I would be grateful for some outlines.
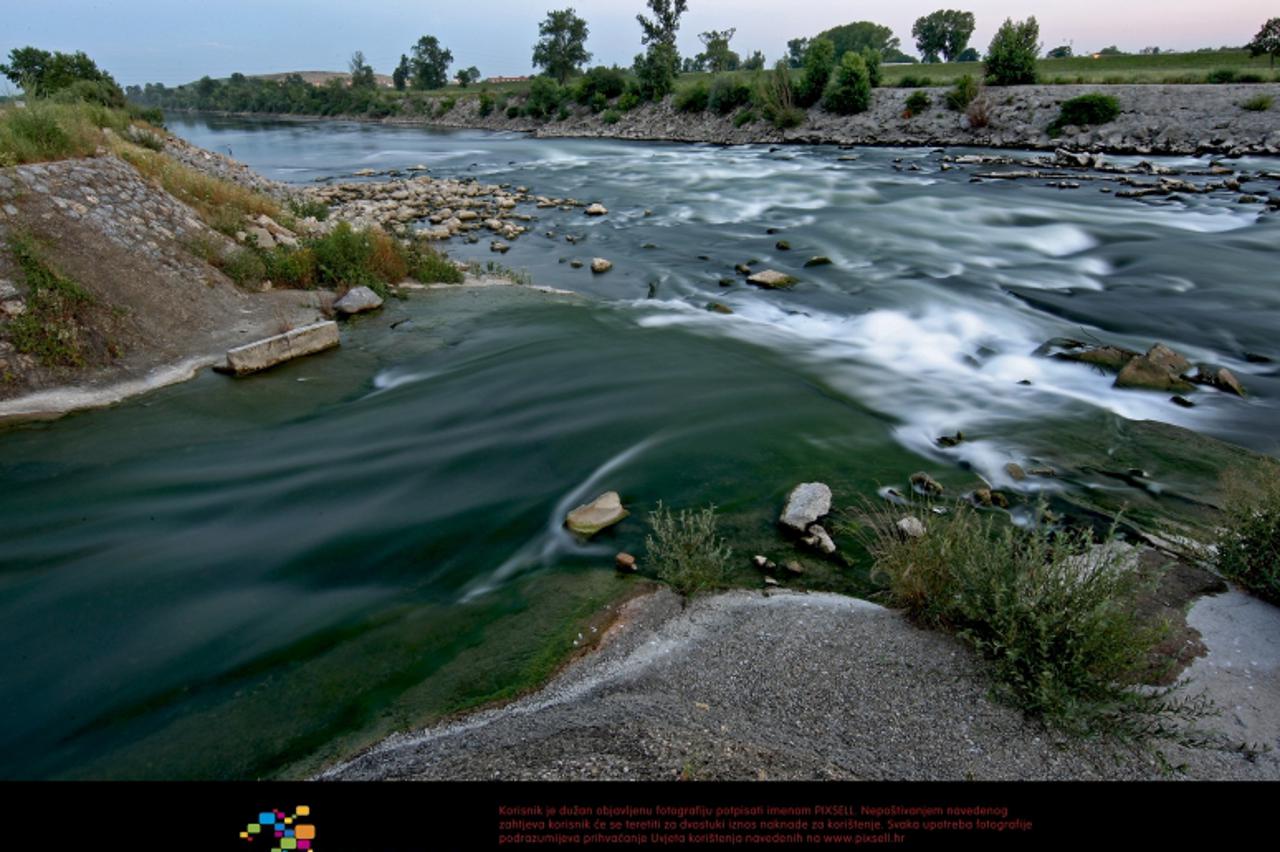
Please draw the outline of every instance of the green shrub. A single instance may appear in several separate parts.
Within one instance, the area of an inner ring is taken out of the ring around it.
[[[479,101],[478,112],[481,117],[486,117],[493,112],[495,105],[495,101],[492,95],[487,92],[482,92],[479,96]]]
[[[608,99],[603,93],[597,92],[590,99],[589,106],[593,114],[597,114],[605,110],[608,105]]]
[[[436,113],[436,117],[440,117],[451,111],[456,105],[456,98],[452,97],[445,97],[439,101]]]
[[[367,231],[355,231],[348,222],[341,222],[326,234],[313,240],[310,245],[315,257],[318,283],[327,286],[372,286],[374,282],[370,269],[373,255],[373,244]]]
[[[868,78],[872,88],[877,88],[881,86],[882,82],[882,76],[881,67],[882,55],[880,50],[872,47],[866,47],[860,52],[867,70]]]
[[[267,278],[267,268],[260,252],[248,246],[235,249],[221,264],[222,271],[238,285],[243,287],[256,286]]]
[[[568,94],[567,90],[550,77],[540,76],[534,78],[525,102],[524,110],[525,114],[535,119],[548,118],[556,113],[567,98]]]
[[[314,252],[309,248],[292,248],[284,246],[277,246],[271,250],[258,253],[264,266],[262,278],[272,281],[273,286],[300,289],[312,289],[317,283],[317,267]]]
[[[1225,522],[1216,540],[1216,566],[1221,573],[1260,597],[1280,606],[1280,464],[1263,464],[1252,471],[1233,471],[1225,477]]]
[[[708,98],[708,108],[721,115],[726,115],[735,110],[750,103],[752,94],[750,86],[740,76],[733,74],[723,74],[717,76],[711,86]]]
[[[627,91],[620,96],[617,102],[617,109],[624,112],[631,111],[640,105],[641,100],[638,94],[632,91]]]
[[[601,120],[606,125],[613,125],[618,123],[621,119],[621,115],[617,110],[609,109],[602,114]]]
[[[298,218],[313,218],[319,221],[324,221],[329,217],[330,209],[327,204],[313,199],[309,200],[302,200],[294,199],[289,202],[290,211]]]
[[[850,115],[866,111],[870,105],[872,88],[866,64],[861,54],[850,51],[845,53],[835,74],[828,87],[823,99],[823,108],[830,112],[842,115]]]
[[[1198,719],[1209,713],[1204,702],[1170,701],[1171,689],[1137,689],[1166,630],[1163,625],[1143,624],[1135,614],[1135,601],[1145,582],[1126,550],[1111,538],[1096,548],[1089,533],[1055,532],[1039,521],[1029,532],[1009,524],[998,515],[985,515],[961,503],[942,516],[930,512],[873,508],[846,530],[856,535],[875,559],[874,577],[887,581],[889,599],[921,624],[952,630],[992,662],[998,697],[1073,734],[1106,733],[1139,741],[1154,737],[1180,737],[1183,733],[1165,723]],[[927,532],[918,538],[903,534],[895,524],[906,512],[925,525]]]
[[[732,551],[717,534],[715,506],[696,511],[686,509],[674,514],[660,502],[649,517],[652,533],[646,537],[646,553],[659,578],[686,597],[724,586]]]
[[[1240,104],[1241,108],[1250,111],[1260,112],[1269,110],[1272,106],[1274,102],[1274,98],[1269,95],[1262,95],[1260,94],[1250,98]]]
[[[945,96],[946,104],[948,109],[959,112],[964,111],[979,94],[979,86],[976,80],[969,73],[960,77],[952,88]]]
[[[506,117],[509,119],[514,119],[520,116],[520,109],[515,106],[509,106],[506,111]]]
[[[709,89],[705,82],[700,81],[676,91],[673,102],[676,109],[682,112],[701,112],[707,109],[709,98]]]
[[[984,67],[988,83],[997,86],[1031,84],[1036,82],[1036,63],[1040,51],[1038,23],[1034,17],[1029,17],[1026,21],[1017,23],[1008,18],[994,36],[988,49]]]
[[[899,79],[899,88],[917,88],[923,86],[916,76],[912,75],[905,75]]]
[[[1252,72],[1238,73],[1235,82],[1243,84],[1258,84],[1264,82],[1264,77],[1260,74]]]
[[[1114,120],[1120,113],[1119,102],[1115,97],[1098,93],[1091,93],[1069,99],[1062,104],[1060,113],[1048,129],[1050,136],[1057,136],[1064,127],[1071,125],[1080,127],[1104,124]]]
[[[442,283],[459,284],[464,281],[465,275],[448,257],[432,248],[423,241],[419,240],[412,244],[408,250],[408,275],[420,283]]]
[[[922,114],[928,111],[932,104],[931,99],[928,94],[922,91],[914,91],[906,100],[905,104],[907,113],[912,116]]]
[[[795,105],[790,69],[786,60],[780,60],[771,72],[763,76],[756,93],[756,99],[765,118],[771,122],[777,129],[785,129],[798,126],[805,120],[805,113]]]
[[[1220,68],[1209,71],[1206,77],[1206,82],[1212,84],[1229,84],[1237,81],[1237,73],[1234,69],[1226,68]]]
[[[625,72],[620,69],[601,66],[597,66],[590,69],[585,73],[575,89],[574,96],[578,103],[586,106],[593,101],[598,94],[607,100],[622,95],[626,89],[627,83]]]
[[[825,93],[835,67],[835,50],[834,43],[828,39],[820,38],[811,42],[804,56],[801,80],[795,92],[795,103],[802,108],[808,108],[818,103]]]
[[[750,109],[745,109],[736,114],[733,119],[733,124],[735,128],[740,128],[748,124],[756,122],[759,118],[756,112]]]

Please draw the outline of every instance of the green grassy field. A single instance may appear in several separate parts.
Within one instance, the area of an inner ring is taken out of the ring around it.
[[[1039,82],[1052,85],[1101,84],[1208,83],[1210,73],[1217,71],[1229,71],[1246,78],[1239,82],[1280,82],[1280,67],[1272,69],[1267,56],[1252,58],[1246,50],[1227,52],[1105,56],[1096,59],[1086,56],[1063,59],[1043,59],[1038,62]],[[882,65],[882,85],[888,87],[908,85],[949,85],[964,74],[982,76],[982,62]],[[462,98],[476,97],[484,90],[497,97],[523,95],[530,85],[526,82],[490,84],[479,83],[462,90],[456,86],[425,92],[414,92],[417,96]],[[677,83],[678,88],[711,81],[716,75],[709,73],[681,74]]]

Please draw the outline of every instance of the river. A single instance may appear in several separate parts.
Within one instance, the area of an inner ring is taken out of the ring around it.
[[[546,209],[505,256],[455,240],[452,257],[499,262],[584,298],[476,290],[418,294],[347,326],[342,349],[239,382],[211,374],[110,409],[0,431],[0,610],[7,653],[0,660],[0,775],[5,777],[236,778],[306,774],[392,730],[522,689],[546,676],[632,583],[613,574],[615,551],[642,552],[648,510],[716,504],[740,559],[778,545],[772,524],[783,496],[798,481],[829,481],[843,506],[925,469],[959,492],[983,479],[1012,493],[1071,495],[1116,484],[1084,475],[1013,482],[1006,462],[1073,467],[1061,448],[1086,436],[1101,448],[1132,421],[1159,420],[1276,455],[1280,298],[1276,277],[1280,220],[1222,194],[1141,201],[1023,181],[970,183],[973,169],[945,169],[934,149],[743,148],[571,139],[360,124],[177,117],[170,129],[198,145],[231,154],[269,177],[299,183],[424,164],[438,177],[467,177],[605,204],[608,217]],[[1157,341],[1235,372],[1251,392],[1246,400],[1206,389],[1187,410],[1158,393],[1118,390],[1089,367],[1032,356],[1038,344],[1059,334],[1144,349]],[[633,516],[586,546],[560,529],[564,511],[604,490],[620,491]],[[746,287],[733,266],[750,260],[794,274],[801,283],[787,292]],[[807,583],[857,593],[869,589],[865,569],[813,565]],[[605,276],[569,265],[598,255],[615,263]],[[935,439],[960,430],[968,440],[944,450]],[[1204,161],[1160,159],[1165,166],[1204,166]],[[818,254],[833,263],[804,268]]]

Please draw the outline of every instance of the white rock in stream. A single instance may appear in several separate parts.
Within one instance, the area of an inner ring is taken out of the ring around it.
[[[383,305],[383,299],[376,294],[371,288],[360,286],[351,289],[340,299],[333,304],[334,311],[344,316],[348,316],[378,309]]]
[[[801,533],[809,533],[808,528],[820,518],[828,514],[831,508],[832,493],[828,485],[818,482],[799,484],[791,491],[779,520],[780,524]]]

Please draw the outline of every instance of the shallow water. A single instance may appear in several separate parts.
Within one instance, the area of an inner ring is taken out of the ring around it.
[[[1246,361],[1245,353],[1279,358],[1280,292],[1276,279],[1277,220],[1221,197],[1147,203],[1023,182],[970,184],[971,168],[941,172],[939,155],[926,149],[740,148],[570,140],[362,125],[177,118],[172,129],[199,145],[227,152],[274,178],[300,182],[425,163],[435,176],[468,176],[606,204],[609,217],[546,210],[500,262],[589,299],[490,291],[421,293],[347,325],[342,349],[241,382],[210,375],[115,408],[0,432],[0,605],[7,653],[0,661],[0,776],[243,777],[306,769],[385,730],[501,692],[571,648],[582,619],[625,588],[608,567],[617,549],[643,550],[644,513],[656,503],[721,506],[736,544],[768,542],[778,502],[794,482],[822,478],[847,502],[923,468],[960,488],[980,475],[1000,487],[1070,489],[1078,483],[1011,484],[1002,467],[1085,422],[1101,433],[1121,418],[1163,420],[1276,454],[1276,366]],[[1112,390],[1110,377],[1030,354],[1054,335],[1102,339],[1144,349],[1156,340],[1235,371],[1252,393],[1245,401],[1207,390],[1185,411],[1160,394]],[[559,528],[565,510],[607,489],[619,490],[635,514],[597,544],[582,546]],[[745,286],[732,267],[749,259],[797,275],[795,290],[767,292]],[[448,246],[454,257],[493,260],[486,242]],[[606,276],[569,268],[569,258],[614,260]],[[972,439],[946,452],[933,439],[960,429]],[[733,307],[731,317],[704,310],[711,299]],[[818,253],[834,264],[802,269]]]

